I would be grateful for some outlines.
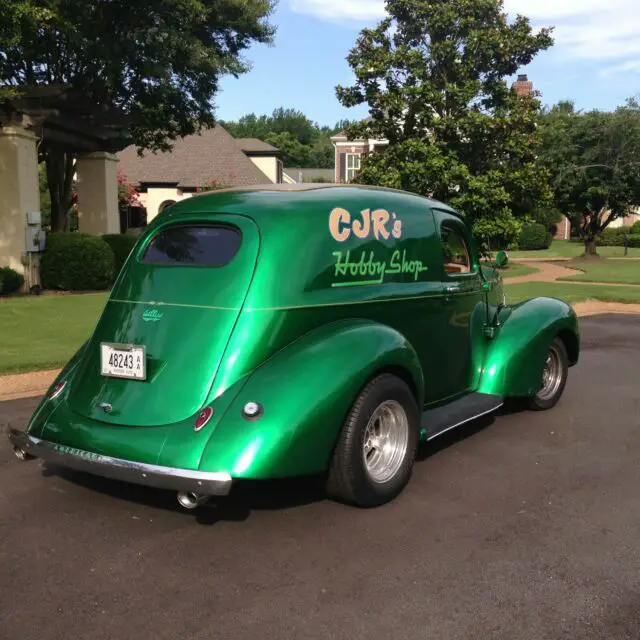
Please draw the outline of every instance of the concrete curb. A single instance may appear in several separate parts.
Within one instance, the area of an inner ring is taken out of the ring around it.
[[[0,402],[11,400],[40,396],[45,393],[61,369],[52,369],[25,373],[0,376]]]

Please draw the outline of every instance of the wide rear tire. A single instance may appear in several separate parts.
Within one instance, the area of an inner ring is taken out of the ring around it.
[[[406,383],[394,375],[382,374],[368,383],[355,400],[342,428],[330,465],[327,487],[327,493],[336,500],[364,508],[376,507],[393,500],[406,486],[411,476],[419,439],[420,412],[412,392]]]

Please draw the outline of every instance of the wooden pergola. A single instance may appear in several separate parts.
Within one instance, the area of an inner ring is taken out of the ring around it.
[[[37,135],[41,149],[54,146],[79,155],[98,152],[117,153],[130,144],[129,129],[132,121],[119,110],[108,106],[100,106],[68,87],[60,85],[16,87],[21,95],[5,100],[0,106],[0,126],[18,126]]]

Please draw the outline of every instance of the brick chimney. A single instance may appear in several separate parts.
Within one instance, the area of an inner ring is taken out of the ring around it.
[[[527,74],[520,74],[517,79],[513,86],[513,87],[520,96],[524,96],[529,95],[533,93],[533,82],[529,80]]]

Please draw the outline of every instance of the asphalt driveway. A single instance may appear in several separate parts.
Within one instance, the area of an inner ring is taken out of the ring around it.
[[[410,486],[397,501],[380,510],[360,511],[319,499],[313,483],[248,487],[222,505],[207,507],[197,515],[179,510],[173,494],[122,485],[74,473],[40,469],[38,462],[18,463],[3,436],[0,442],[0,638],[10,640],[251,639],[529,640],[640,638],[640,317],[604,316],[582,319],[583,354],[560,404],[550,413],[510,413],[469,425],[424,448]],[[0,403],[0,424],[24,425],[36,399]]]

